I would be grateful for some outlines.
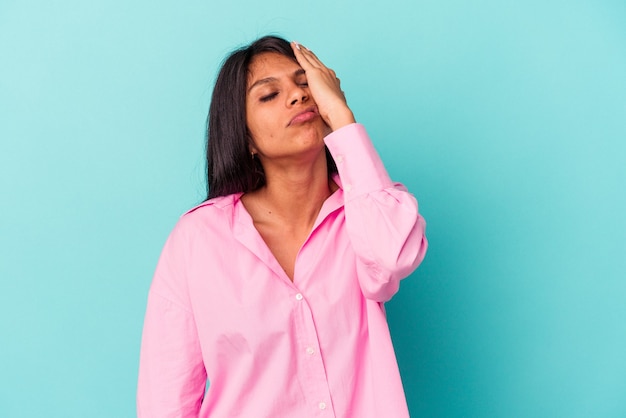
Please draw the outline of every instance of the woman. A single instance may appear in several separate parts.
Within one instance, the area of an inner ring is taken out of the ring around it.
[[[224,62],[216,82],[209,113],[207,154],[208,200],[183,215],[166,242],[150,291],[143,335],[138,390],[138,417],[406,417],[408,411],[382,305],[398,290],[399,280],[410,274],[423,259],[427,245],[416,201],[401,185],[392,183],[362,125],[356,124],[334,72],[305,47],[274,37],[264,37],[237,51]]]

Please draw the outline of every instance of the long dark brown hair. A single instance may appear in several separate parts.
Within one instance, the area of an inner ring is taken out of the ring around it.
[[[224,61],[218,75],[213,92],[207,120],[206,151],[207,199],[241,192],[246,193],[256,190],[265,184],[265,175],[259,159],[251,157],[249,146],[251,140],[246,123],[246,95],[249,67],[253,57],[262,53],[271,52],[278,53],[297,61],[288,41],[275,36],[265,36],[246,46],[232,52]],[[337,171],[336,164],[326,149],[329,176]]]

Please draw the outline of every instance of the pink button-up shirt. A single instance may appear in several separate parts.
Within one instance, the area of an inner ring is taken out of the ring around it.
[[[292,283],[262,239],[237,194],[209,200],[183,215],[165,244],[149,294],[142,343],[138,389],[138,414],[139,418],[192,417],[298,418],[304,417],[407,418],[407,406],[382,304],[397,292],[400,280],[410,274],[423,259],[427,246],[424,219],[419,215],[416,199],[401,185],[392,183],[363,126],[354,123],[336,131],[324,139],[337,164],[339,174],[334,180],[341,187],[326,200],[308,237],[297,255]]]

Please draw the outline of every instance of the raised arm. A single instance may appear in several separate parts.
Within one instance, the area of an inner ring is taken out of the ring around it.
[[[419,213],[416,199],[406,189],[403,185],[391,181],[363,126],[359,124],[352,124],[335,131],[324,139],[337,164],[345,199],[346,226],[352,244],[357,256],[357,270],[362,291],[367,298],[382,302],[389,300],[398,290],[400,280],[411,274],[424,258],[427,247],[424,220]]]
[[[298,62],[306,72],[309,88],[321,115],[332,132],[325,139],[326,144],[336,162],[345,198],[345,210],[347,230],[357,257],[357,269],[361,289],[367,298],[381,302],[387,301],[397,292],[400,280],[410,274],[423,259],[427,248],[427,241],[424,234],[425,222],[419,213],[416,199],[400,184],[392,182],[380,158],[362,125],[356,124],[353,114],[349,108],[335,72],[323,64],[312,51],[296,43],[291,44]]]

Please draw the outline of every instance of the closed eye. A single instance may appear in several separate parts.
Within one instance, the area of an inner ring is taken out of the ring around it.
[[[263,95],[260,99],[261,102],[266,102],[270,101],[276,97],[278,93],[275,92],[268,95],[264,96]]]

